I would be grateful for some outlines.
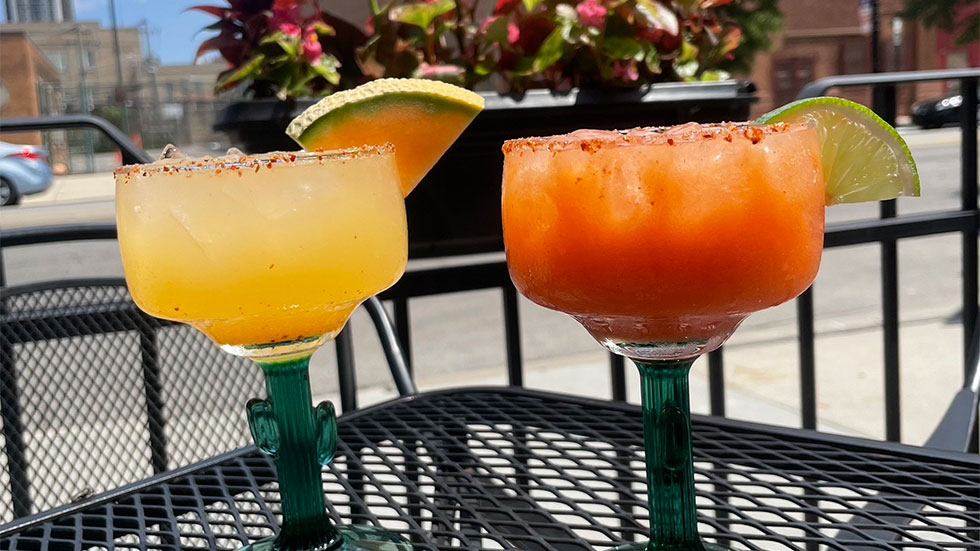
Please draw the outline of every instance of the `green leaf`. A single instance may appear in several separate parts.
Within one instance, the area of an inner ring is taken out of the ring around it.
[[[279,31],[263,38],[258,44],[261,46],[277,45],[286,54],[290,56],[294,56],[298,54],[299,39],[291,37],[280,31]]]
[[[338,69],[340,64],[334,56],[330,55],[322,55],[318,61],[310,65],[313,72],[327,80],[331,84],[335,86],[340,83],[340,75]]]
[[[294,62],[295,58],[285,54],[280,53],[280,54],[273,57],[266,56],[265,65],[269,68],[279,68],[285,64]]]
[[[577,13],[574,7],[568,4],[558,4],[555,8],[555,13],[559,22],[575,22],[579,19]]]
[[[590,44],[589,36],[586,32],[585,28],[576,22],[569,22],[560,26],[559,30],[563,38],[567,43],[572,44],[581,43],[586,44]]]
[[[536,7],[543,1],[541,0],[523,0],[523,4],[527,12],[529,13],[533,12]]]
[[[393,20],[403,23],[413,25],[427,30],[434,19],[451,11],[456,8],[456,4],[454,0],[437,0],[431,3],[408,4],[395,7],[390,10],[389,17]]]
[[[519,76],[528,76],[532,75],[536,72],[534,68],[535,59],[530,57],[522,57],[515,63],[515,67],[511,74]]]
[[[654,45],[650,45],[644,57],[644,63],[646,66],[652,73],[657,74],[661,73],[660,60],[659,53]]]
[[[555,64],[564,54],[565,42],[560,29],[555,29],[544,41],[534,59],[532,66],[533,71],[537,73],[541,72]]]
[[[700,80],[705,82],[729,80],[731,77],[729,73],[725,71],[719,70],[708,70],[701,75]]]
[[[484,59],[475,65],[473,69],[475,74],[481,77],[485,77],[493,74],[496,64],[492,60],[488,59]]]
[[[679,64],[685,64],[691,62],[696,61],[699,51],[697,47],[685,40],[682,42],[681,51],[678,61]]]
[[[500,17],[490,24],[486,31],[485,37],[488,42],[494,42],[504,44],[508,42],[508,20],[502,17]]]
[[[232,88],[241,82],[257,73],[259,69],[265,60],[265,56],[261,54],[257,54],[242,66],[229,72],[221,74],[214,88],[218,91],[224,91]]]
[[[602,45],[603,52],[607,57],[618,60],[643,59],[643,47],[641,43],[633,38],[612,36],[606,38]]]
[[[697,61],[690,61],[690,62],[678,64],[675,68],[675,72],[686,81],[696,80],[695,75],[699,66]]]
[[[334,28],[324,22],[320,21],[316,21],[312,23],[312,25],[319,36],[335,36],[336,32]]]

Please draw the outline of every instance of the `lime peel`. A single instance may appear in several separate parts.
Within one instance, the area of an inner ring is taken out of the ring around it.
[[[865,106],[845,99],[832,97],[819,97],[798,100],[769,112],[757,119],[759,124],[812,122],[816,125],[820,144],[828,205],[892,199],[899,196],[920,196],[919,177],[915,162],[905,141],[894,128]]]

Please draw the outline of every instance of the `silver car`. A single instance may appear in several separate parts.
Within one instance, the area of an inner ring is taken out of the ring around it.
[[[51,169],[48,164],[48,152],[46,148],[38,146],[13,144],[0,141],[0,206],[19,204],[21,196],[43,192],[49,188],[53,178]]]

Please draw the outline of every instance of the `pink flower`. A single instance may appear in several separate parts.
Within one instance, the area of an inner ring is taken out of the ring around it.
[[[576,7],[580,22],[584,25],[596,28],[601,28],[604,24],[608,10],[596,0],[586,0],[585,2],[579,3]]]
[[[318,62],[322,54],[322,46],[319,41],[315,28],[311,26],[306,28],[303,39],[302,52],[309,62],[314,64]]]
[[[291,23],[283,23],[279,25],[279,30],[287,35],[287,36],[295,38],[300,36],[302,34],[302,30],[299,25]]]
[[[508,23],[507,30],[507,39],[509,44],[514,45],[519,41],[520,35],[520,31],[516,24]]]
[[[619,78],[626,82],[636,82],[639,78],[637,66],[635,60],[631,60],[626,63],[619,61],[614,61],[613,74],[614,78]]]
[[[465,71],[459,66],[446,64],[444,65],[431,65],[423,61],[419,67],[419,74],[422,78],[438,80],[450,80],[459,79]]]

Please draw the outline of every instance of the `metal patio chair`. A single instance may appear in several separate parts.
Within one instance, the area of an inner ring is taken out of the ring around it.
[[[0,523],[60,505],[251,444],[243,407],[248,398],[265,395],[261,373],[248,360],[225,353],[192,327],[148,316],[133,304],[123,278],[55,281],[0,288],[0,451],[0,488],[9,488],[9,492],[0,491]],[[400,394],[416,392],[386,311],[376,298],[365,304],[375,324]],[[341,370],[352,369],[352,358],[338,358]],[[345,355],[343,343],[349,343],[349,335],[338,344],[338,354]]]

